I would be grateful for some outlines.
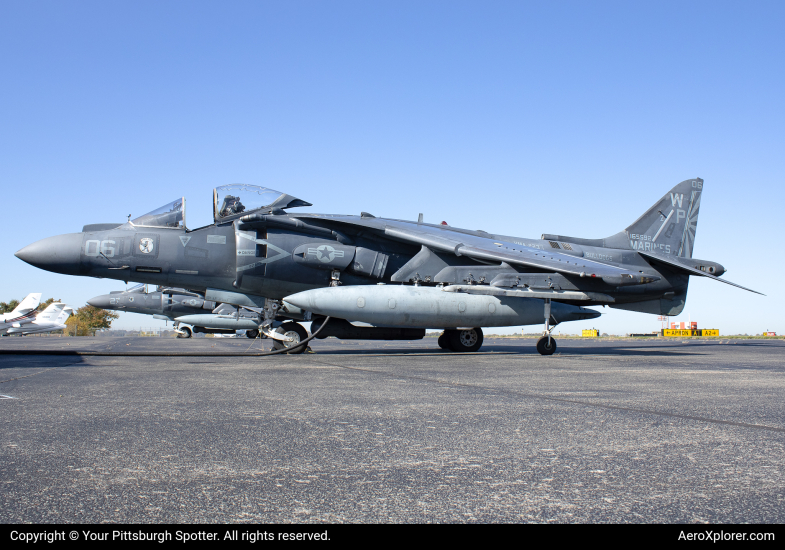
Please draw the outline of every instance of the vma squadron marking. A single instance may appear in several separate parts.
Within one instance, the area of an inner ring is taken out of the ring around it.
[[[312,331],[330,318],[319,335],[350,339],[422,339],[427,328],[444,329],[439,346],[454,351],[476,351],[483,344],[482,328],[544,323],[543,336],[536,345],[540,354],[553,354],[557,345],[550,332],[559,323],[599,317],[600,313],[584,306],[602,305],[657,315],[677,315],[684,309],[690,276],[700,276],[737,286],[721,277],[725,269],[720,263],[692,258],[704,182],[699,177],[680,182],[627,228],[603,240],[544,234],[538,240],[456,228],[447,225],[379,218],[364,212],[360,216],[290,213],[287,209],[312,205],[290,195],[258,186],[234,184],[214,189],[214,224],[190,231],[185,225],[185,202],[182,198],[137,219],[123,223],[86,225],[81,232],[47,238],[23,248],[15,255],[29,264],[57,273],[115,279],[187,289],[202,299],[257,313],[256,329],[295,352],[304,350],[296,345],[308,334],[297,321],[312,321]]]

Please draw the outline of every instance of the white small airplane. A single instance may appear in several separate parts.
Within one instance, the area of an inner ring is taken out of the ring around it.
[[[8,334],[16,334],[23,335],[48,332],[67,329],[65,322],[72,313],[73,309],[65,304],[61,303],[52,303],[31,322],[18,327],[13,327],[8,329]]]
[[[12,328],[21,328],[22,325],[30,323],[36,318],[36,309],[40,303],[41,293],[30,293],[11,313],[0,314],[0,335],[5,334]]]

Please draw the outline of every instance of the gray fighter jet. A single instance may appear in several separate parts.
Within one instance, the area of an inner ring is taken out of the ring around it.
[[[599,313],[584,306],[601,305],[658,315],[677,315],[684,307],[691,274],[734,285],[720,277],[726,269],[717,262],[695,259],[692,254],[704,182],[699,177],[680,182],[623,231],[601,240],[544,234],[541,239],[520,238],[426,223],[380,218],[364,212],[360,216],[290,213],[285,210],[312,205],[287,194],[253,185],[233,184],[213,190],[214,224],[194,230],[185,228],[185,202],[182,198],[130,222],[86,225],[81,232],[47,238],[23,248],[15,255],[30,264],[57,273],[132,281],[197,290],[206,300],[260,310],[259,330],[282,345],[301,352],[304,346],[295,347],[307,333],[297,320],[313,321],[311,331],[321,328],[320,337],[367,339],[422,339],[427,328],[444,329],[439,346],[455,351],[477,351],[483,341],[482,328],[544,323],[544,332],[536,347],[542,355],[553,354],[557,345],[550,332],[558,323],[599,317]],[[275,331],[274,322],[286,321]]]
[[[159,287],[155,292],[145,292],[145,285],[141,284],[124,291],[116,291],[106,295],[97,296],[88,300],[87,304],[103,309],[151,315],[156,319],[172,321],[179,338],[191,338],[193,333],[233,334],[238,330],[246,330],[246,336],[253,339],[260,335],[258,328],[260,324],[260,309],[237,308],[227,304],[218,304],[214,301],[204,300],[204,294],[184,289]]]

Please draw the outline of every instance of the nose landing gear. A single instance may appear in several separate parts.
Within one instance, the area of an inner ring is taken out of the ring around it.
[[[308,347],[304,345],[299,345],[300,342],[308,338],[308,332],[298,323],[291,321],[286,322],[275,328],[273,324],[278,312],[281,307],[281,302],[278,300],[267,299],[263,311],[263,320],[258,330],[266,337],[272,339],[273,352],[289,349],[286,353],[295,354],[303,353]]]
[[[286,353],[293,354],[299,354],[306,351],[306,345],[297,345],[303,340],[307,338],[308,334],[304,327],[295,322],[285,322],[274,331],[282,335],[287,339],[285,341],[274,339],[272,344],[274,350],[279,350],[290,348],[292,349]]]

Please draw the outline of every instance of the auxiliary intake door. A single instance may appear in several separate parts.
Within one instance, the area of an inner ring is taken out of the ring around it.
[[[266,235],[264,231],[240,231],[235,223],[236,261],[236,281],[235,286],[238,287],[242,285],[242,280],[244,276],[264,276],[267,247],[264,240]]]
[[[244,277],[265,277],[266,267],[268,263],[290,256],[288,252],[270,243],[267,239],[267,233],[263,230],[239,230],[235,222],[236,262],[236,276],[235,287],[240,288]]]

